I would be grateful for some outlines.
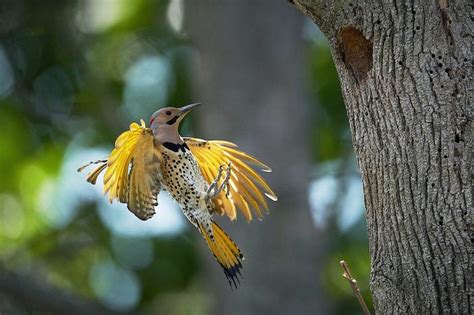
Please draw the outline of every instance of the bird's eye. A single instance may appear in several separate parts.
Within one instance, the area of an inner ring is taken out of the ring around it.
[[[171,115],[171,111],[166,111],[166,115]]]

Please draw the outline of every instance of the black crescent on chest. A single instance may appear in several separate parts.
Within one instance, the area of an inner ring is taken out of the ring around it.
[[[185,151],[190,149],[189,148],[186,143],[181,143],[183,144],[178,143],[164,142],[162,145],[166,148],[174,152],[179,152],[180,150],[183,152],[187,152]]]

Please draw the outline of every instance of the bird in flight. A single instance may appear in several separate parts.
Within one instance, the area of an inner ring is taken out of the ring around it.
[[[255,168],[265,172],[272,172],[269,167],[252,156],[238,149],[236,145],[228,141],[216,140],[209,141],[190,137],[181,137],[178,130],[180,123],[189,111],[201,104],[197,103],[178,108],[169,107],[158,110],[151,116],[149,129],[141,119],[141,124],[134,123],[116,139],[115,146],[108,159],[91,162],[79,168],[79,172],[91,164],[99,165],[87,175],[87,181],[94,185],[100,173],[105,170],[103,180],[105,193],[111,202],[115,200],[125,203],[130,211],[141,220],[149,220],[155,213],[155,207],[158,203],[158,193],[165,189],[180,206],[185,216],[200,232],[214,256],[224,271],[230,285],[236,287],[239,279],[243,256],[240,250],[232,240],[213,219],[213,213],[225,215],[232,220],[237,219],[237,208],[247,220],[251,221],[254,213],[260,220],[268,209],[268,205],[265,196],[274,201],[278,200],[276,195]]]

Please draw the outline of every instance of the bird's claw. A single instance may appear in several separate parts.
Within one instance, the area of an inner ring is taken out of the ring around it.
[[[218,184],[221,180],[224,168],[224,165],[220,165],[218,171],[218,173],[215,179],[209,186],[209,187],[206,192],[206,202],[207,202],[212,199],[219,195],[221,191],[225,189],[226,195],[227,198],[230,192],[229,186],[229,182],[231,174],[231,161],[227,166],[225,176],[221,184]]]
[[[231,162],[229,162],[227,166],[226,175],[225,180],[224,178],[225,189],[226,195],[225,193],[226,198],[228,198],[230,194],[230,187],[229,182],[231,174]]]

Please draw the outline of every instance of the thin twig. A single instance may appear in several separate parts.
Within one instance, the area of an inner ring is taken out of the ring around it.
[[[353,278],[348,265],[343,259],[340,263],[340,264],[344,272],[342,275],[345,279],[347,279],[351,288],[353,292],[360,304],[362,308],[365,315],[369,315],[371,314],[361,294],[355,278]]]

